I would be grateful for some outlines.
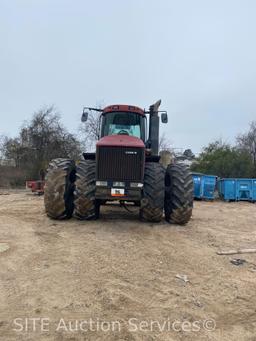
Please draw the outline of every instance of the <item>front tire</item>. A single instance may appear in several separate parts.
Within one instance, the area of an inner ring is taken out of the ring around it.
[[[186,165],[182,164],[170,164],[167,168],[165,178],[165,217],[167,221],[182,225],[186,224],[190,219],[192,215],[193,203],[193,179],[191,173],[189,169]]]
[[[164,202],[164,196],[165,188],[164,181],[165,171],[162,165],[158,163],[150,162],[145,163],[144,187],[143,192],[143,197],[141,202],[141,206],[140,215],[141,219],[152,222],[160,222],[162,218],[163,214]]]
[[[73,198],[75,175],[75,161],[68,159],[59,158],[51,161],[48,168],[46,178],[46,182],[44,192],[44,198],[45,210],[47,214],[50,218],[57,219],[62,220],[60,219],[70,218],[72,215],[74,207]]]
[[[76,176],[75,191],[75,199],[74,203],[75,207],[74,211],[74,215],[77,219],[82,220],[97,219],[99,216],[100,204],[95,200],[96,182],[96,162],[93,160],[81,160],[77,166]]]

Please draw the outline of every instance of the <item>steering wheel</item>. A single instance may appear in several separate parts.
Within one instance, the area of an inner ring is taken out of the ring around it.
[[[118,133],[118,135],[129,135],[129,133],[125,130],[120,130]]]

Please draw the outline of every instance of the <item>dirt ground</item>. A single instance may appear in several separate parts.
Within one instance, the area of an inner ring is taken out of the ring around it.
[[[10,248],[0,253],[0,341],[25,340],[50,340],[54,341],[99,340],[189,340],[256,341],[256,254],[221,256],[215,253],[220,249],[247,248],[256,247],[256,205],[250,203],[196,202],[192,220],[187,226],[181,227],[163,222],[159,224],[141,223],[138,219],[137,207],[132,214],[121,208],[111,206],[102,210],[102,217],[99,221],[82,222],[72,219],[68,221],[54,221],[47,218],[43,208],[43,198],[22,191],[0,196],[0,246]],[[234,258],[246,259],[244,265],[236,266],[229,261]]]

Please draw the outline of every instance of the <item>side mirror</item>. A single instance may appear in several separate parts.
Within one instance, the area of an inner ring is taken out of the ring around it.
[[[88,112],[83,112],[81,119],[82,122],[86,122],[88,119]]]
[[[168,117],[167,113],[162,113],[161,116],[161,122],[164,123],[168,123]]]

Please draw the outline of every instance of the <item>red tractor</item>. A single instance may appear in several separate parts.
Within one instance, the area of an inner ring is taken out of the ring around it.
[[[56,219],[70,218],[72,215],[81,220],[98,218],[100,213],[100,206],[105,204],[109,201],[119,200],[121,204],[131,202],[140,207],[140,217],[144,220],[154,222],[160,222],[165,212],[166,221],[180,224],[184,224],[188,222],[192,214],[193,200],[193,180],[190,172],[186,165],[180,164],[169,164],[166,170],[159,162],[159,113],[161,113],[161,119],[163,123],[167,123],[168,119],[166,111],[158,111],[161,100],[150,106],[149,111],[145,111],[138,107],[129,105],[111,105],[103,109],[85,108],[81,120],[86,123],[88,116],[88,110],[101,111],[101,137],[96,145],[96,153],[83,153],[84,158],[76,165],[73,160],[60,158],[52,161],[49,166],[45,186],[45,209],[49,217]],[[149,129],[147,129],[147,116],[149,116]]]
[[[42,180],[28,180],[30,181],[26,181],[26,189],[31,189],[32,193],[39,194],[37,195],[42,195],[44,194],[44,190],[45,182]]]

